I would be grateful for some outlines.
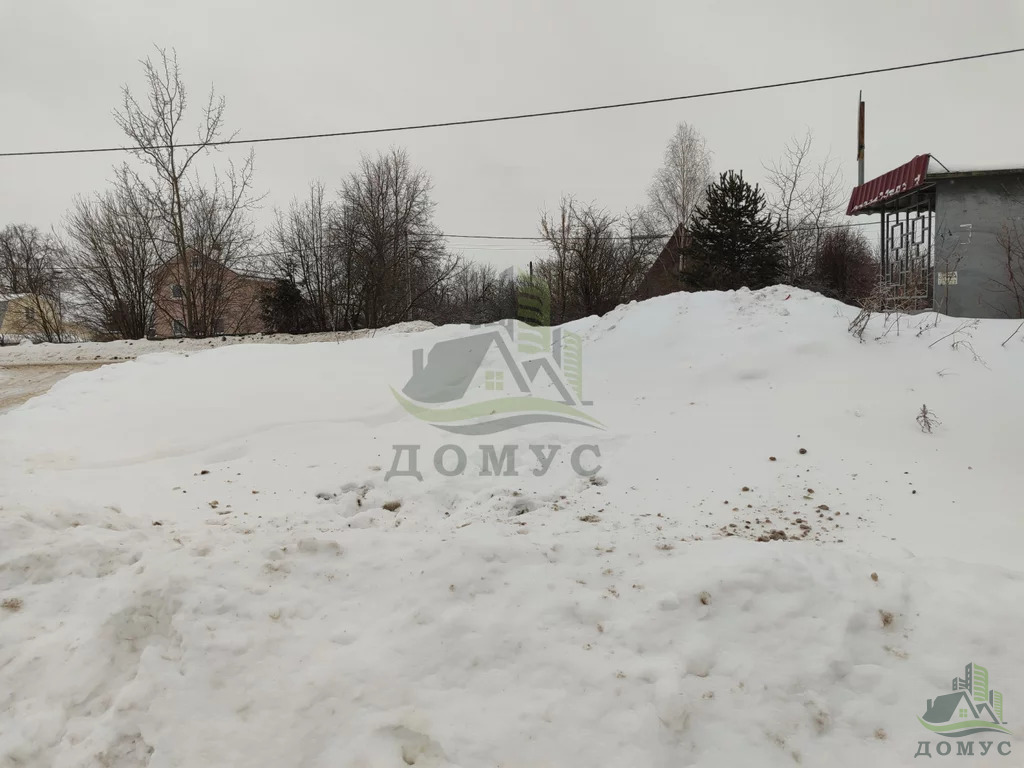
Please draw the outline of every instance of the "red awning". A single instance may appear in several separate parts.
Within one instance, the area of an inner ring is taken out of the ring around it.
[[[868,210],[874,205],[900,196],[924,185],[931,155],[925,154],[915,157],[909,162],[861,185],[853,190],[847,210],[847,215],[875,212]]]

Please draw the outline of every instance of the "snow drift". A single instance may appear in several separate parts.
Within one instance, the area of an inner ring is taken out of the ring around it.
[[[412,351],[468,332],[458,327],[297,346],[244,345],[185,354],[157,353],[69,377],[46,394],[0,417],[0,752],[2,766],[532,766],[911,765],[919,742],[933,738],[917,719],[969,661],[984,664],[1005,695],[1010,742],[1021,733],[1024,675],[1013,640],[1024,635],[1018,490],[1024,350],[1007,321],[968,322],[932,315],[873,321],[861,344],[846,332],[854,310],[806,292],[778,287],[760,292],[673,294],[570,325],[584,339],[585,390],[604,429],[538,424],[496,442],[518,444],[516,476],[482,476],[481,437],[446,434],[409,416],[391,394],[409,378]],[[469,458],[465,474],[446,478],[432,465],[435,450],[459,444]],[[599,471],[589,479],[572,471],[567,450],[584,443],[600,446]],[[391,476],[396,445],[417,445],[422,478]],[[528,444],[565,445],[547,473],[537,476]],[[929,435],[914,421],[924,403],[940,422]]]

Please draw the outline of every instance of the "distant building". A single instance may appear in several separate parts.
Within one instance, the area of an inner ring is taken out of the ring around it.
[[[950,170],[926,153],[852,190],[847,216],[880,215],[882,281],[890,288],[889,302],[914,310],[934,310],[957,317],[1014,318],[1024,317],[1024,168]]]
[[[40,341],[59,341],[60,321],[59,315],[53,304],[47,297],[26,293],[17,294],[0,294],[0,344],[16,344],[26,340],[35,342]]]
[[[653,262],[636,293],[635,300],[643,300],[686,289],[682,277],[685,249],[690,245],[690,234],[683,224],[680,224],[666,243],[657,259]]]
[[[154,312],[149,335],[157,339],[192,336],[237,335],[266,332],[262,311],[262,297],[275,286],[273,280],[247,275],[229,268],[215,259],[190,252],[187,264],[179,258],[160,267],[155,273],[153,289]]]

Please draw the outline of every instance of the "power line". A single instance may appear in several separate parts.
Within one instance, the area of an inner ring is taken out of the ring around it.
[[[599,105],[480,118],[367,129],[246,139],[230,139],[214,142],[177,144],[177,148],[192,148],[333,138],[483,124],[602,111],[759,91],[845,79],[994,57],[1024,52],[1024,47],[936,60],[772,83],[675,96]],[[82,154],[138,151],[138,148],[121,147],[43,150],[0,153],[0,157],[13,157]],[[171,149],[168,145],[153,145],[146,149]]]
[[[426,238],[449,239],[464,239],[492,241],[534,242],[541,246],[549,242],[542,236],[475,235],[463,234],[439,233]],[[612,235],[595,238],[588,238],[584,235],[577,236],[569,235],[564,239],[568,240],[589,239],[620,241],[637,241],[647,239],[651,240],[666,241],[670,238],[671,234],[651,234],[649,235]],[[808,229],[824,230],[843,229],[855,227],[878,226],[878,221],[857,222],[815,225],[808,225]],[[251,255],[255,257],[283,256],[309,252],[299,249],[280,251],[272,251]],[[487,247],[469,245],[465,248],[473,249]]]

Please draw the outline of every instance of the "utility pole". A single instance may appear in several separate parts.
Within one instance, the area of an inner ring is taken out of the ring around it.
[[[865,104],[862,98],[862,90],[859,95],[858,135],[858,151],[857,155],[858,161],[858,186],[863,185],[865,180]]]

